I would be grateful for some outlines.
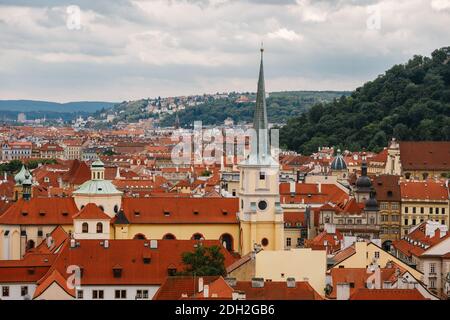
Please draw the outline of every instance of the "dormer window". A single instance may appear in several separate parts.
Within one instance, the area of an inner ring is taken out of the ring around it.
[[[224,210],[223,209],[222,214],[226,216],[227,214],[228,216],[228,212]]]
[[[138,211],[134,211],[134,215],[136,216],[140,216],[140,212]]]
[[[39,213],[40,216],[45,216],[46,214],[46,213],[42,211],[40,212]]]
[[[168,211],[164,211],[164,216],[170,216],[170,212]]]
[[[113,267],[113,274],[114,278],[120,278],[122,275],[122,267],[120,266],[117,266]]]
[[[64,216],[68,216],[68,212],[62,212],[63,217]]]
[[[23,217],[24,216],[28,216],[28,212],[25,211],[21,213]]]
[[[200,213],[198,211],[194,211],[193,213],[194,215],[198,215]]]

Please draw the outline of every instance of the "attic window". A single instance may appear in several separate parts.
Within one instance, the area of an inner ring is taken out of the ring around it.
[[[136,216],[140,216],[140,212],[138,211],[134,211],[134,215]]]
[[[30,275],[34,275],[35,273],[35,269],[33,268],[29,268],[27,271],[28,274]]]
[[[114,278],[120,278],[122,275],[122,267],[118,266],[114,266],[116,267],[113,267],[113,272]]]
[[[193,213],[194,215],[198,215],[200,213],[198,211],[194,211]]]
[[[224,210],[222,212],[223,215],[228,215],[228,212]]]
[[[23,217],[24,216],[27,216],[28,214],[28,212],[25,212],[25,211],[21,213]]]
[[[169,267],[168,270],[168,276],[175,276],[177,272],[177,269],[173,267]]]
[[[63,212],[62,215],[64,216],[68,216],[68,212]]]
[[[393,192],[392,191],[388,191],[387,193],[388,197],[392,197],[393,196]]]
[[[164,211],[164,215],[166,216],[170,216],[170,212],[168,211]]]
[[[40,216],[45,216],[46,214],[46,213],[42,211],[40,212],[39,213]]]

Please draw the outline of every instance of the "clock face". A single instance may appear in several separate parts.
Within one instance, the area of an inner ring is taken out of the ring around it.
[[[259,209],[261,210],[265,210],[267,207],[267,202],[265,201],[259,201],[258,206]]]

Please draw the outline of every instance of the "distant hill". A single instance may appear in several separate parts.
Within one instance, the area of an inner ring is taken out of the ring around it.
[[[193,125],[194,121],[201,121],[206,125],[218,125],[223,124],[224,120],[228,118],[233,119],[235,123],[243,122],[247,123],[253,121],[254,106],[254,102],[237,103],[236,100],[242,94],[234,94],[225,99],[212,100],[194,107],[187,108],[178,113],[180,124],[185,127]],[[291,118],[299,115],[310,108],[313,105],[322,102],[329,102],[350,94],[350,92],[342,91],[288,91],[284,92],[272,92],[267,99],[268,117],[271,123],[285,123]],[[161,126],[171,126],[174,124],[176,115],[172,114],[162,119]],[[245,95],[253,100],[257,97],[254,93]]]
[[[393,136],[399,140],[450,140],[450,46],[433,52],[431,57],[415,56],[405,64],[396,65],[378,77],[352,92],[350,96],[341,98],[330,103],[322,103],[314,105],[311,109],[297,117],[290,119],[280,132],[280,144],[288,149],[307,154],[314,152],[321,146],[335,146],[342,149],[357,150],[364,148],[373,151],[380,151]]]
[[[23,100],[0,100],[0,111],[30,112],[43,111],[49,111],[54,112],[67,113],[84,112],[93,113],[104,108],[110,108],[116,103],[108,102],[84,101],[64,103],[49,102],[45,101]]]

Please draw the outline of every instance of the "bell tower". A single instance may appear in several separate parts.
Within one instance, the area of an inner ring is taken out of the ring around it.
[[[284,238],[284,220],[283,211],[280,204],[279,185],[279,163],[272,157],[269,141],[266,100],[263,65],[263,48],[261,48],[261,58],[256,103],[253,124],[253,131],[251,139],[251,151],[247,158],[238,165],[240,172],[239,198],[240,202],[239,216],[240,224],[240,251],[243,256],[252,251],[258,246],[265,250],[282,250]]]

